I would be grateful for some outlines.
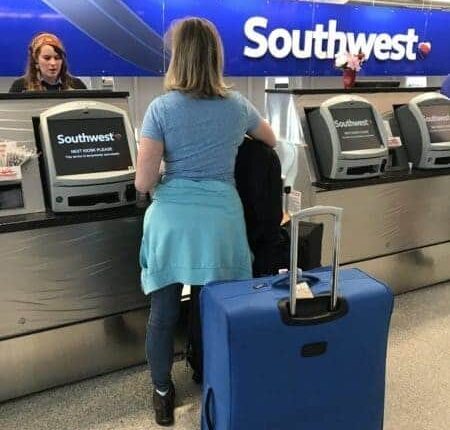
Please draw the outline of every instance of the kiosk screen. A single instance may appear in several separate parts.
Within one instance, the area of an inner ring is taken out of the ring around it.
[[[371,108],[329,108],[340,140],[341,151],[352,151],[370,149],[378,149],[383,145],[373,113]]]
[[[133,166],[123,119],[119,117],[112,118],[80,119],[48,119],[48,127],[52,151],[57,175],[73,175],[100,172],[127,170]]]
[[[435,143],[450,142],[450,103],[436,105],[420,106],[421,112],[425,120],[430,137],[430,143]]]

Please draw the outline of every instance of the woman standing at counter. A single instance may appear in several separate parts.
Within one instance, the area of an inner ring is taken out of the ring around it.
[[[138,191],[147,192],[155,188],[152,203],[145,216],[140,258],[142,287],[146,294],[151,293],[151,311],[147,333],[147,356],[154,386],[153,403],[157,424],[170,426],[174,420],[173,415],[175,392],[171,377],[173,354],[174,330],[178,319],[183,283],[195,288],[213,280],[252,278],[250,253],[247,241],[242,205],[234,184],[234,166],[238,147],[247,133],[271,145],[275,146],[275,137],[269,125],[244,96],[228,89],[223,80],[223,53],[220,38],[213,24],[204,19],[190,18],[177,22],[171,31],[172,55],[165,81],[166,94],[152,101],[144,117],[138,155],[135,184]],[[159,168],[163,158],[165,162],[165,174],[159,184]]]
[[[14,81],[9,91],[15,93],[27,91],[57,91],[75,89],[86,89],[85,84],[79,79],[70,75],[67,66],[66,53],[62,43],[58,37],[50,33],[40,33],[32,39],[28,48],[28,56],[26,72],[24,76]]]

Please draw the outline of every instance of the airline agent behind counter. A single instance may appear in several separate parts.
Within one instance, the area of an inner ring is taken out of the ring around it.
[[[10,93],[19,93],[27,91],[58,91],[76,89],[86,89],[85,85],[80,79],[69,75],[65,50],[61,41],[56,35],[49,33],[38,33],[32,40],[28,48],[28,57],[25,75],[14,81],[9,90]]]

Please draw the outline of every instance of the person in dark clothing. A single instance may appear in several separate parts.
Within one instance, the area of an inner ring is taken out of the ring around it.
[[[32,40],[28,48],[28,57],[25,75],[13,82],[9,91],[11,93],[18,93],[26,91],[58,91],[74,89],[86,89],[85,84],[79,79],[70,75],[68,71],[66,53],[62,43],[58,37],[50,33],[38,33]]]
[[[235,166],[235,177],[236,187],[243,205],[247,236],[249,245],[254,257],[253,262],[253,277],[276,275],[280,269],[288,269],[290,265],[290,250],[291,246],[290,231],[290,222],[282,224],[283,217],[281,163],[275,150],[257,139],[246,137],[243,143],[239,148]],[[307,270],[321,266],[321,256],[323,229],[323,224],[301,221],[299,225],[298,256],[298,267]]]
[[[256,139],[246,137],[243,143],[239,148],[235,166],[235,175],[236,187],[243,204],[248,242],[254,257],[253,262],[253,277],[272,275],[278,273],[278,245],[280,238],[280,225],[283,219],[282,196],[282,181],[280,161],[274,149]]]

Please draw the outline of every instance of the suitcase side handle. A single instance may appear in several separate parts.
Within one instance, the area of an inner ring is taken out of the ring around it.
[[[307,217],[322,215],[331,215],[334,219],[333,252],[332,275],[331,284],[330,307],[330,311],[334,311],[337,306],[338,274],[339,272],[339,258],[341,231],[342,217],[343,208],[330,206],[315,206],[313,207],[301,210],[291,215],[291,242],[290,265],[290,312],[291,316],[296,316],[296,287],[299,274],[301,279],[301,269],[297,271],[298,249],[299,221]]]
[[[215,423],[212,417],[212,410],[214,406],[214,393],[211,387],[209,387],[207,391],[205,403],[204,408],[204,412],[206,420],[207,430],[214,430],[215,428]]]

